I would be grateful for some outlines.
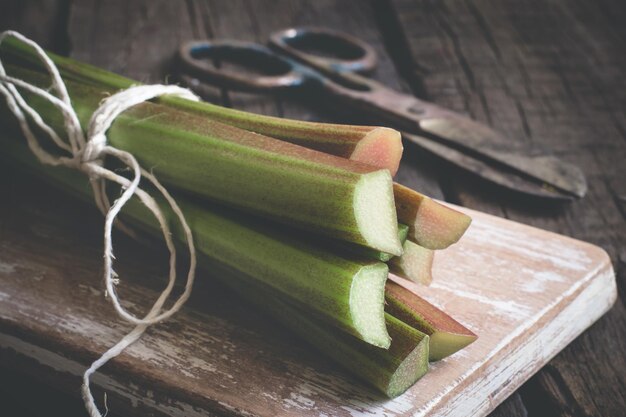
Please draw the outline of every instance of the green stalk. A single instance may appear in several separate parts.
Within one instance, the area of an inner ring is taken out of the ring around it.
[[[190,210],[193,205],[177,197],[177,201],[183,206],[187,220],[192,226],[200,257],[200,266],[211,272],[213,276],[264,311],[326,355],[390,398],[400,395],[426,373],[428,368],[429,337],[390,315],[385,313],[385,323],[391,339],[388,349],[383,349],[364,342],[322,321],[318,320],[294,304],[293,298],[287,297],[273,286],[262,283],[258,277],[242,273],[242,269],[221,262],[215,263],[214,252],[209,252],[207,238],[213,239],[222,228],[208,230],[209,234],[197,232],[202,229],[202,217],[216,218],[206,209],[196,217],[197,208]],[[24,146],[11,141],[4,141],[5,156],[10,156],[14,162],[30,168],[34,173],[45,176],[48,181],[81,199],[90,201],[90,191],[85,181],[81,181],[80,175],[63,168],[54,168],[38,164]],[[154,223],[146,220],[149,216],[145,209],[134,199],[122,212],[154,235],[160,232]],[[236,231],[230,230],[235,240],[232,244],[237,246]],[[300,304],[310,309],[310,305]],[[316,317],[321,312],[315,311]]]
[[[281,323],[328,356],[372,386],[391,398],[401,394],[428,371],[428,359],[429,337],[387,313],[384,320],[391,339],[387,337],[388,349],[383,349],[364,342],[324,322],[314,319],[321,313],[318,309],[313,316],[302,310],[302,306],[310,310],[310,304],[302,303],[296,307],[293,297],[287,297],[274,287],[264,283],[257,277],[244,272],[239,261],[236,266],[221,262],[215,262],[215,253],[208,246],[208,240],[215,238],[222,228],[206,230],[204,221],[217,218],[213,213],[198,208],[178,197],[177,201],[183,208],[187,220],[192,227],[200,256],[200,265],[208,270],[213,276],[272,316]],[[20,164],[27,166],[38,174],[44,174],[47,180],[82,199],[90,200],[89,189],[79,175],[64,168],[53,168],[39,164],[22,145],[8,141],[3,144],[7,155]],[[155,236],[160,231],[154,222],[145,220],[151,219],[145,208],[134,199],[124,208],[123,213]],[[237,230],[229,230],[232,245],[236,246],[239,242]],[[309,261],[304,266],[309,268],[313,262]],[[332,261],[331,256],[326,256],[325,261]],[[286,258],[293,253],[282,253]],[[243,239],[252,237],[249,233]],[[179,230],[175,229],[180,240]],[[213,221],[212,228],[218,224]]]
[[[389,170],[392,176],[397,172],[403,150],[400,133],[395,130],[382,127],[346,125],[308,122],[261,115],[231,109],[209,103],[196,103],[171,97],[161,97],[158,102],[227,124],[286,141],[302,146]],[[54,54],[48,53],[60,70],[64,78],[77,81],[101,88],[107,88],[110,93],[136,85],[136,81],[103,70],[99,68]],[[8,39],[2,47],[2,51],[41,70],[41,64],[34,56],[29,47],[13,39]]]
[[[432,267],[434,255],[434,251],[429,249],[424,248],[408,240],[403,243],[403,254],[399,257],[393,257],[388,263],[391,273],[414,282],[425,285],[429,285],[432,281]]]
[[[419,296],[392,281],[387,281],[385,295],[386,303],[385,310],[405,323],[426,334],[430,337],[429,356],[429,361],[436,361],[446,357],[474,342],[478,338],[475,334],[448,315]]]
[[[179,109],[191,112],[217,121],[312,149],[381,168],[388,169],[393,177],[397,172],[403,152],[401,136],[399,132],[393,129],[383,127],[348,125],[311,122],[254,114],[203,102],[199,103],[168,98],[163,103]]]
[[[197,251],[202,255],[209,268],[228,269],[261,282],[296,303],[313,312],[326,322],[344,330],[371,344],[385,348],[390,346],[390,338],[385,327],[384,310],[384,287],[388,272],[387,266],[383,263],[371,261],[355,261],[343,258],[247,216],[213,206],[200,206],[180,196],[175,196],[193,233]],[[21,141],[17,133],[8,138],[6,128],[0,138],[3,149],[2,155],[65,190],[84,199],[92,201],[91,190],[84,175],[62,167],[52,167],[40,164]],[[134,198],[123,208],[122,215],[151,233],[160,235],[159,227],[146,207]],[[178,222],[170,221],[174,236],[183,241],[184,236]],[[175,217],[165,204],[161,204],[168,221]],[[216,278],[227,280],[231,278],[217,274]]]
[[[347,152],[335,147],[323,147],[328,140],[342,140],[353,141],[363,135],[370,127],[322,124],[271,117],[230,109],[204,102],[198,103],[173,97],[161,97],[159,102],[171,107],[190,111],[205,117],[220,121],[252,131],[324,151],[343,157],[348,157]],[[443,249],[458,241],[472,222],[469,216],[447,207],[425,196],[399,184],[393,183],[398,220],[410,227],[409,240],[429,249]],[[75,80],[106,89],[109,93],[134,85],[135,81],[84,63],[49,53],[65,79]],[[41,64],[33,55],[31,49],[16,40],[8,39],[1,49],[15,59],[27,62],[31,65],[41,69]],[[367,151],[357,160],[376,166],[382,166],[377,162],[376,151]],[[377,141],[373,148],[385,147],[384,143],[394,142],[393,138],[382,141]],[[389,165],[390,172],[396,172],[393,167]],[[390,149],[389,154],[399,153]]]
[[[149,167],[160,180],[177,188],[219,201],[286,224],[396,255],[403,253],[399,242],[391,177],[388,170],[371,167],[274,139],[152,103],[146,102],[132,108],[117,118],[107,134],[111,146],[133,153],[143,167]],[[81,122],[85,126],[104,95],[100,90],[74,82],[65,82]],[[36,97],[28,96],[27,101],[59,131],[63,126],[59,113],[54,111],[49,104]],[[41,75],[22,68],[8,67],[10,71],[28,81],[41,85],[46,79]]]
[[[389,314],[385,316],[387,328],[392,339],[390,347],[386,350],[370,345],[315,320],[307,313],[282,298],[269,288],[246,279],[228,279],[227,285],[249,301],[256,305],[282,324],[342,366],[376,388],[390,398],[400,395],[428,371],[429,345],[429,337],[423,333],[406,324]]]

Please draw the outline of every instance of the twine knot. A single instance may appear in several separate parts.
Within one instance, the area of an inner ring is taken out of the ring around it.
[[[89,138],[80,156],[80,162],[83,163],[93,162],[94,161],[103,159],[103,154],[107,141],[106,134],[105,136],[104,132],[100,132],[95,135]]]
[[[152,174],[141,167],[133,155],[108,144],[106,133],[113,122],[122,112],[135,105],[162,95],[174,95],[198,102],[198,97],[186,89],[172,85],[146,85],[134,86],[113,95],[104,100],[91,116],[86,135],[73,108],[67,89],[56,66],[39,45],[15,31],[6,31],[0,34],[0,44],[8,37],[14,37],[33,48],[51,78],[52,85],[49,91],[8,75],[0,59],[0,93],[5,97],[9,109],[15,116],[31,150],[41,163],[57,166],[64,166],[84,172],[90,179],[96,205],[105,216],[104,239],[104,278],[107,295],[119,316],[136,326],[133,330],[107,351],[86,370],[83,376],[82,394],[87,410],[92,417],[101,417],[90,390],[90,376],[99,368],[141,337],[147,327],[166,319],[176,313],[190,296],[195,275],[196,254],[191,231],[180,208],[169,193]],[[112,228],[121,209],[135,195],[152,213],[161,227],[163,238],[170,253],[168,284],[144,318],[138,318],[123,308],[116,293],[115,286],[119,281],[113,269]],[[176,252],[168,223],[158,202],[139,185],[142,178],[148,180],[161,196],[181,224],[190,256],[190,264],[184,291],[168,310],[162,311],[163,306],[169,297],[176,281]],[[45,99],[60,111],[63,116],[67,140],[62,139],[25,100],[17,87]],[[37,125],[59,149],[57,154],[51,153],[42,147],[30,127],[31,122]],[[132,180],[104,167],[105,156],[113,157],[128,167],[132,174]],[[111,205],[106,190],[106,181],[117,183],[124,191]]]

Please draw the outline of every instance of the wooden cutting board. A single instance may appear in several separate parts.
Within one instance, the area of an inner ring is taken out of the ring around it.
[[[602,249],[583,242],[474,211],[466,210],[475,220],[462,242],[436,256],[433,286],[416,288],[421,295],[445,310],[480,336],[476,343],[449,358],[432,365],[429,373],[398,399],[387,400],[320,355],[215,284],[203,273],[187,308],[171,320],[155,328],[94,378],[96,385],[106,392],[111,411],[128,415],[204,416],[209,415],[314,416],[484,416],[610,308],[616,297],[615,277],[608,256]],[[119,321],[104,297],[101,282],[101,217],[90,207],[39,188],[37,193],[19,192],[22,187],[8,187],[9,202],[0,210],[0,365],[25,371],[79,395],[80,377],[87,364],[130,329]],[[158,249],[148,249],[122,238],[117,247],[119,271],[123,282],[120,293],[133,307],[147,306],[146,299],[153,299],[164,275],[164,256]],[[102,404],[102,390],[95,397]]]

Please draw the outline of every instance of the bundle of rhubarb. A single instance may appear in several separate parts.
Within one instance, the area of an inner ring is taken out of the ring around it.
[[[470,224],[471,218],[393,181],[403,149],[399,133],[389,128],[311,123],[257,115],[209,104],[165,96],[153,102],[145,102],[120,115],[107,134],[110,145],[132,153],[144,167],[150,168],[175,196],[191,228],[202,265],[214,276],[388,397],[399,395],[427,372],[429,361],[442,359],[474,341],[477,336],[436,307],[387,278],[389,273],[424,284],[430,283],[433,252],[457,242]],[[60,70],[83,128],[103,97],[137,83],[131,80],[76,61],[49,54]],[[3,154],[69,192],[89,200],[92,193],[84,176],[71,170],[41,165],[25,145],[5,108],[1,110]],[[5,40],[0,51],[8,73],[36,85],[45,86],[50,82],[42,65],[29,47],[16,40]],[[125,220],[148,233],[160,234],[159,226],[139,200],[133,199],[123,209]],[[48,102],[24,91],[27,102],[52,126],[62,132],[63,118]],[[183,240],[183,231],[171,212],[165,211],[175,236]]]

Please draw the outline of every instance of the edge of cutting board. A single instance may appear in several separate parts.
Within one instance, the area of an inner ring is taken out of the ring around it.
[[[150,331],[144,338],[94,377],[94,384],[108,393],[109,407],[116,411],[178,416],[223,415],[335,415],[438,416],[485,415],[610,308],[617,296],[613,269],[605,251],[590,244],[481,213],[463,209],[474,217],[474,224],[461,242],[436,257],[433,287],[419,289],[421,295],[440,306],[480,335],[477,342],[455,355],[431,366],[431,372],[403,395],[388,401],[282,331],[269,325],[240,305],[229,305],[217,294],[199,291],[180,315]],[[70,220],[80,213],[71,203],[67,207],[17,213],[0,238],[0,360],[3,366],[15,367],[77,394],[84,366],[129,329],[116,319],[101,290],[99,241]],[[143,277],[125,280],[124,299],[136,303],[155,294],[150,275],[162,273],[151,262],[148,250],[124,269],[124,276],[134,273]],[[533,295],[531,302],[515,296],[526,291]]]

